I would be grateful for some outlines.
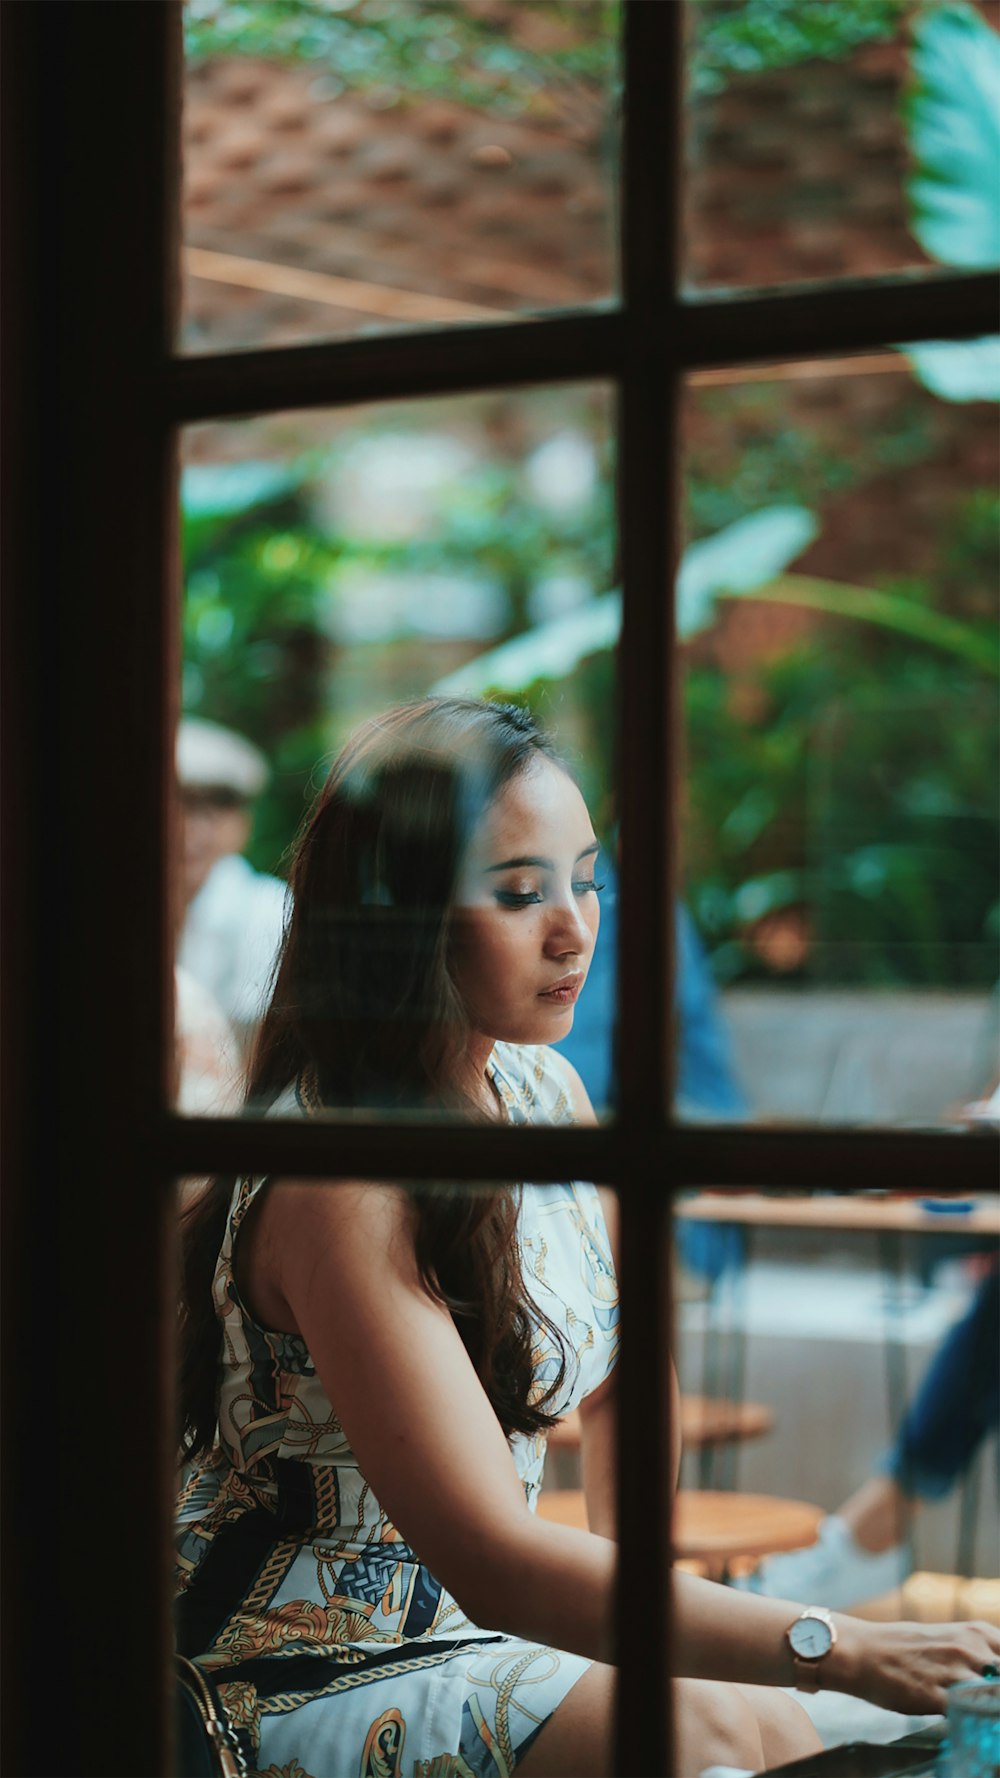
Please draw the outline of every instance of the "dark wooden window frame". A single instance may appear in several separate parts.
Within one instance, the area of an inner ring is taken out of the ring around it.
[[[672,1192],[687,1185],[902,1183],[939,1192],[993,1189],[996,1153],[992,1140],[940,1133],[684,1128],[670,1118],[672,773],[677,716],[670,589],[677,548],[678,405],[681,380],[695,369],[880,349],[888,341],[973,337],[996,327],[992,276],[893,277],[828,288],[689,297],[677,293],[681,6],[626,0],[622,302],[603,309],[450,330],[197,359],[174,356],[181,67],[177,0],[49,0],[0,8],[3,48],[5,553],[3,674],[4,966],[4,1771],[27,1777],[168,1773],[172,1451],[173,1185],[177,1177],[220,1169],[467,1178],[591,1176],[617,1185],[623,1209],[625,1323],[622,1358],[619,1771],[635,1778],[667,1770],[664,1730],[648,1700],[661,1694],[669,1625],[664,1590],[630,1581],[667,1563],[665,1424],[647,1408],[664,1391],[665,1255]],[[176,460],[178,427],[216,417],[575,380],[609,379],[618,388],[624,605],[617,740],[623,845],[621,1106],[616,1123],[597,1130],[494,1131],[261,1125],[175,1118],[168,1109],[171,997],[167,847],[177,655]]]

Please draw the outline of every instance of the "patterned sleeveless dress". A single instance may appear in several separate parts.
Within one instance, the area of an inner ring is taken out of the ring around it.
[[[190,1474],[181,1492],[177,1528],[177,1633],[179,1650],[199,1663],[217,1682],[252,1769],[268,1778],[508,1778],[545,1722],[589,1664],[587,1659],[475,1626],[389,1522],[357,1465],[301,1337],[268,1331],[253,1321],[234,1284],[233,1255],[242,1221],[264,1179],[244,1179],[235,1188],[213,1287],[222,1336],[218,1450],[211,1463]],[[593,1185],[578,1183],[521,1187],[518,1229],[529,1294],[563,1333],[568,1363],[556,1411],[569,1412],[608,1375],[617,1355],[618,1293],[602,1210]],[[561,1059],[549,1049],[498,1044],[488,1065],[507,1116],[514,1123],[574,1121]],[[514,1435],[510,1446],[531,1508],[542,1480],[546,1438]],[[535,1392],[540,1395],[559,1367],[551,1337],[539,1323],[535,1343]],[[275,1111],[305,1110],[292,1089]]]

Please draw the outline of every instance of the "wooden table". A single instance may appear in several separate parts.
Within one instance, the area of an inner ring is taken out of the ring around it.
[[[698,1395],[683,1394],[680,1404],[680,1426],[682,1446],[686,1449],[699,1450],[708,1445],[758,1438],[773,1430],[775,1419],[774,1411],[764,1404],[755,1402],[738,1402]],[[578,1449],[581,1442],[581,1423],[579,1411],[575,1410],[551,1427],[547,1436],[549,1447]]]
[[[820,1507],[793,1499],[725,1491],[681,1489],[675,1498],[672,1531],[674,1552],[678,1559],[703,1564],[714,1577],[726,1578],[733,1563],[814,1544],[823,1513]],[[585,1498],[582,1490],[542,1490],[537,1507],[539,1517],[587,1530],[588,1526]]]
[[[805,1547],[815,1543],[824,1510],[799,1500],[729,1491],[680,1489],[676,1495],[672,1530],[675,1553],[681,1559],[705,1562],[713,1574],[725,1579],[733,1560],[756,1559],[779,1552]]]
[[[759,1402],[735,1401],[685,1393],[681,1398],[680,1421],[682,1448],[693,1450],[758,1438],[773,1430],[775,1422],[774,1410]]]
[[[675,1215],[686,1220],[753,1227],[785,1227],[857,1232],[974,1235],[1000,1238],[1000,1196],[958,1201],[972,1203],[973,1208],[959,1212],[925,1208],[925,1200],[888,1195],[770,1195],[752,1192],[703,1192],[692,1198],[676,1202]],[[928,1200],[936,1205],[947,1203],[947,1199]]]

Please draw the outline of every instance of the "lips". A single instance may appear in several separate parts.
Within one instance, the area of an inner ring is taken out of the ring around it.
[[[538,998],[543,998],[558,1005],[572,1005],[578,996],[584,981],[584,973],[579,971],[561,978],[548,989],[541,992]]]

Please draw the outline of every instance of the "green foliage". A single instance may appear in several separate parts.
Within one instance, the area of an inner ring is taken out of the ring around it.
[[[214,55],[236,55],[322,64],[329,97],[346,88],[368,91],[387,107],[401,97],[444,97],[497,113],[552,109],[551,84],[564,81],[611,91],[616,75],[619,8],[615,0],[531,0],[535,24],[556,47],[543,53],[518,46],[517,35],[498,14],[485,17],[448,0],[239,0],[190,0],[185,10],[185,44],[188,57],[195,60]]]
[[[817,939],[805,966],[811,978],[839,982],[986,985],[996,964],[989,923],[996,920],[996,695],[983,668],[996,666],[995,633],[990,627],[1000,501],[991,489],[965,497],[942,522],[937,571],[860,590],[789,575],[768,590],[803,602],[810,591],[828,619],[822,638],[741,675],[694,663],[687,669],[686,884],[692,907],[722,979],[752,979],[769,973],[753,944],[753,925],[766,915],[809,908]],[[312,466],[267,482],[243,467],[243,489],[262,497],[241,511],[234,492],[188,482],[184,543],[189,588],[185,616],[185,707],[247,732],[264,746],[277,770],[259,816],[252,860],[274,870],[300,819],[319,764],[337,741],[328,707],[329,617],[338,574],[351,563],[411,575],[437,568],[490,567],[509,593],[511,647],[524,653],[527,599],[539,561],[568,556],[598,586],[607,583],[611,532],[607,483],[581,509],[545,522],[525,492],[517,464],[502,460],[473,467],[450,483],[429,536],[378,546],[344,529],[335,537],[313,518]],[[499,648],[487,678],[494,689],[516,689],[543,719],[561,726],[570,672],[573,711],[586,721],[576,766],[602,832],[615,820],[609,738],[615,689],[613,652],[606,646],[571,663],[534,660],[508,672]],[[724,548],[716,554],[715,585],[733,583]],[[390,637],[377,651],[382,660],[413,645]]]
[[[709,626],[715,615],[716,599],[722,594],[765,593],[768,584],[814,538],[817,528],[813,515],[801,508],[786,506],[766,509],[743,517],[715,536],[690,544],[683,555],[678,573],[676,625],[682,640]],[[621,596],[617,590],[592,599],[559,618],[524,631],[509,642],[476,658],[441,681],[440,690],[474,697],[492,693],[517,697],[537,682],[565,678],[587,657],[616,646],[621,626]]]
[[[969,341],[937,341],[906,347],[905,354],[918,380],[939,398],[953,402],[1000,401],[1000,336],[985,336]]]
[[[186,591],[183,621],[184,711],[229,725],[261,745],[275,772],[258,806],[249,856],[258,868],[275,871],[317,786],[317,773],[343,739],[351,720],[330,709],[329,687],[340,586],[357,569],[408,583],[436,573],[462,574],[498,585],[506,600],[508,636],[523,632],[540,564],[554,564],[592,586],[607,585],[611,577],[614,530],[611,475],[606,469],[587,498],[556,513],[542,506],[527,487],[519,455],[470,462],[435,499],[423,534],[398,540],[371,539],[346,512],[336,528],[317,512],[317,488],[335,479],[350,452],[352,438],[346,434],[333,449],[281,467],[263,462],[187,470],[182,487],[182,540]],[[376,649],[383,660],[412,651],[415,643],[405,628],[385,631]],[[559,423],[583,426],[591,409],[564,398]],[[425,422],[413,417],[412,449],[418,452]],[[390,429],[397,443],[402,422],[396,410]],[[406,692],[427,689],[418,677]],[[377,435],[368,424],[365,441]]]
[[[689,544],[682,555],[677,579],[677,629],[680,637],[686,640],[708,626],[716,617],[716,601],[720,595],[759,595],[816,537],[819,527],[813,514],[805,508],[787,503],[751,511],[714,535]]]
[[[559,515],[543,508],[525,489],[519,464],[500,458],[468,467],[454,483],[438,514],[432,535],[375,546],[363,539],[344,536],[341,544],[346,558],[411,576],[465,568],[504,587],[509,607],[508,635],[519,634],[529,621],[528,601],[541,564],[556,562],[591,586],[607,585],[611,575],[614,529],[612,488],[609,477],[599,481],[590,500]]]
[[[969,5],[951,4],[933,9],[916,23],[911,60],[912,78],[903,108],[912,163],[907,185],[910,227],[926,254],[946,265],[989,269],[1000,262],[1000,38]],[[934,341],[904,349],[917,378],[938,397],[951,401],[1000,400],[1000,335],[968,341]]]
[[[942,264],[970,268],[989,268],[1000,264],[1000,203],[998,199],[998,169],[1000,165],[1000,38],[970,5],[950,4],[930,10],[915,26],[911,63],[913,76],[904,111],[913,168],[907,185],[911,229],[925,251]]]
[[[206,716],[249,736],[266,754],[274,771],[271,783],[259,801],[248,855],[259,870],[280,871],[282,858],[304,812],[314,768],[325,747],[325,647],[320,630],[320,592],[334,559],[327,539],[313,524],[303,488],[276,478],[280,491],[268,493],[268,466],[240,466],[261,471],[261,498],[241,507],[219,480],[215,494],[195,495],[189,471],[183,511],[182,542],[186,587],[183,620],[183,700],[186,713]],[[251,495],[255,486],[251,477],[225,472]]]
[[[782,575],[757,590],[746,587],[728,589],[731,594],[753,591],[755,597],[766,603],[784,603],[876,625],[906,635],[951,654],[994,679],[1000,677],[996,626],[973,625],[938,610],[909,586],[903,595],[877,588],[861,587],[799,575]]]
[[[685,521],[692,537],[711,536],[740,519],[772,505],[791,504],[817,511],[871,478],[873,465],[867,451],[845,450],[842,435],[821,426],[805,428],[791,421],[775,384],[752,383],[698,391],[697,403],[699,425],[689,444],[685,480]],[[915,388],[909,400],[897,402],[880,428],[877,465],[882,473],[902,472],[923,461],[934,448],[926,402]]]
[[[812,58],[837,59],[847,55],[862,43],[893,37],[913,8],[908,0],[794,0],[699,0],[691,10],[693,34],[689,80],[695,95],[720,92],[734,76],[759,74],[769,70],[788,67]]]
[[[995,649],[996,495],[978,490],[943,518],[937,562],[922,575],[858,589],[788,574],[767,592],[824,612],[820,638],[744,673],[725,674],[698,656],[687,667],[686,891],[721,978],[736,981],[769,973],[752,936],[760,920],[807,909],[814,941],[805,969],[813,979],[874,984],[991,985],[995,975],[997,823]],[[378,545],[349,531],[333,537],[313,516],[310,481],[319,464],[233,492],[218,487],[186,500],[185,706],[253,735],[277,769],[258,821],[253,862],[273,870],[298,823],[316,766],[335,739],[326,705],[331,603],[339,571],[354,565],[407,576],[468,566],[502,586],[508,602],[507,642],[524,634],[539,563],[560,560],[599,591],[615,581],[610,474],[590,502],[556,520],[529,498],[513,455],[457,475],[425,535]],[[189,55],[241,54],[316,62],[325,93],[363,89],[374,105],[434,94],[500,113],[546,111],[581,90],[615,96],[619,8],[608,0],[532,0],[553,46],[541,56],[520,46],[500,10],[482,16],[441,0],[192,0],[185,12]],[[818,57],[839,57],[916,19],[915,83],[908,99],[914,232],[929,253],[949,264],[996,263],[1000,215],[995,196],[997,38],[968,7],[923,8],[903,0],[700,0],[693,8],[689,75],[695,93],[713,93],[734,79]],[[790,424],[767,384],[699,395],[703,416],[717,403],[718,425],[702,430],[688,466],[689,564],[725,530],[777,504],[832,514],[853,487],[922,462],[938,448],[925,396],[897,403],[873,447],[818,424],[808,431]],[[601,831],[614,817],[608,741],[615,690],[613,655],[608,647],[577,659],[573,708],[589,713],[578,766]],[[927,386],[950,401],[988,394],[993,353],[948,342],[906,350]],[[523,694],[544,719],[558,718],[564,691],[558,671],[544,676],[519,668]],[[378,646],[381,659],[411,646],[400,637]],[[705,591],[696,621],[707,616],[713,593]]]
[[[453,0],[189,0],[185,8],[185,46],[190,60],[230,54],[323,64],[330,97],[347,88],[372,92],[388,107],[400,97],[445,97],[503,114],[558,109],[571,88],[590,89],[611,102],[618,97],[621,11],[617,0],[530,0],[533,28],[526,41],[499,8],[483,14]],[[913,0],[698,0],[690,9],[688,84],[695,95],[716,93],[735,77],[795,65],[808,59],[845,57],[860,44],[893,36],[913,9]],[[531,45],[540,37],[547,47],[540,52]],[[510,10],[526,0],[507,0]]]
[[[714,668],[692,666],[686,684],[689,766],[685,856],[688,895],[720,980],[767,978],[771,972],[754,945],[755,924],[767,915],[803,909],[812,929],[809,954],[797,972],[815,981],[876,986],[991,986],[995,978],[996,864],[998,835],[995,759],[996,697],[953,660],[885,638],[863,651],[850,627],[827,636],[825,647],[800,650],[758,669],[746,706]]]

